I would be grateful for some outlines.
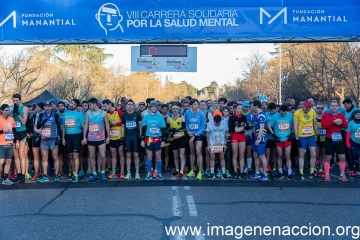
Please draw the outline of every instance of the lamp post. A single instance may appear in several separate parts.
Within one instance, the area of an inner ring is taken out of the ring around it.
[[[280,95],[282,95],[281,91],[281,87],[282,71],[282,52],[281,43],[280,45],[280,58],[279,62],[280,60],[279,67],[279,104],[281,104],[281,100],[282,96]]]

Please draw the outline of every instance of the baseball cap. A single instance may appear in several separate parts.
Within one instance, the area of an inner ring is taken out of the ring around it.
[[[44,105],[44,106],[49,105],[50,107],[51,103],[50,101],[46,101]]]
[[[304,107],[307,108],[312,108],[312,103],[308,101],[305,101],[304,103]]]
[[[144,102],[140,102],[139,105],[145,105],[145,103]]]
[[[250,107],[250,106],[249,102],[245,101],[247,102],[243,102],[242,105],[244,107]]]

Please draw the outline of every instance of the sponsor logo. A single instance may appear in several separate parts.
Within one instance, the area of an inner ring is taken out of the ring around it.
[[[273,16],[267,12],[264,8],[260,8],[260,24],[263,24],[263,17],[264,13],[269,19],[270,17],[271,19],[268,21],[268,25],[269,24],[273,23],[277,18],[280,17],[281,14],[283,14],[284,18],[284,24],[287,24],[287,7],[285,7],[277,13],[273,18],[271,18]]]
[[[117,29],[118,28],[120,29],[123,34],[124,31],[121,25],[123,18],[121,14],[119,9],[115,4],[111,3],[106,3],[100,7],[97,14],[95,14],[95,17],[99,24],[105,31],[106,36],[108,33],[108,31],[112,31]]]

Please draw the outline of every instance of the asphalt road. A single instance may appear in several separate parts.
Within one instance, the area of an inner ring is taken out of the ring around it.
[[[326,184],[322,179],[315,182],[308,180],[291,182],[280,180],[263,182],[248,179],[242,180],[231,179],[226,181],[220,179],[196,181],[191,179],[178,181],[168,175],[164,181],[154,180],[132,180],[128,181],[116,179],[91,183],[87,180],[83,179],[77,183],[72,183],[64,179],[59,183],[52,182],[41,184],[35,183],[15,184],[11,186],[0,186],[1,221],[0,228],[0,239],[178,239],[241,239],[287,239],[294,238],[294,236],[265,236],[266,231],[257,229],[256,235],[245,236],[245,226],[279,227],[284,234],[285,226],[305,226],[302,233],[311,232],[317,234],[318,227],[330,226],[330,236],[312,236],[296,237],[302,239],[353,239],[359,235],[360,217],[360,181],[339,182],[333,174],[332,182]],[[169,237],[165,229],[171,226],[192,226],[203,227],[197,236],[175,234]],[[222,229],[213,226],[222,226],[229,236],[216,236],[216,229],[220,235]],[[336,235],[336,229],[340,235],[343,228],[337,226],[344,226],[344,235],[340,236]],[[346,226],[357,226],[348,229],[348,236],[346,236]],[[300,230],[295,229],[295,234]],[[328,234],[326,227],[324,232]]]

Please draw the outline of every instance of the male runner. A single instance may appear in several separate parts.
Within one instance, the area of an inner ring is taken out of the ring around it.
[[[61,135],[60,119],[59,115],[53,111],[51,111],[51,104],[48,100],[44,105],[45,112],[39,114],[39,116],[36,128],[39,129],[41,128],[41,141],[40,145],[42,160],[43,173],[44,173],[43,177],[37,180],[37,182],[41,183],[49,181],[47,174],[48,170],[48,166],[49,150],[51,151],[54,162],[55,173],[59,172],[58,146],[60,143],[60,133]],[[60,182],[59,178],[56,173],[54,177],[54,182]]]
[[[25,165],[29,163],[26,162],[27,157],[25,155],[25,151],[27,135],[26,132],[26,124],[28,116],[28,108],[21,104],[21,94],[13,94],[12,98],[14,105],[13,110],[11,114],[14,119],[16,128],[16,133],[15,139],[19,139],[19,146],[20,147],[16,148],[16,144],[14,144],[14,160],[17,174],[15,179],[13,179],[13,182],[18,182],[25,183],[25,173],[26,168]]]
[[[130,99],[126,104],[126,112],[122,116],[122,121],[123,125],[122,130],[122,135],[125,140],[126,163],[127,171],[125,178],[128,181],[131,177],[131,171],[130,173],[131,165],[131,155],[133,155],[135,163],[136,174],[135,175],[135,179],[138,180],[140,179],[139,170],[139,165],[140,161],[139,154],[139,142],[140,144],[139,138],[141,131],[142,119],[140,113],[134,110],[135,105],[134,101]]]
[[[168,132],[166,132],[165,143],[165,147],[163,148],[164,164],[165,165],[164,172],[166,174],[170,174],[169,161],[169,160],[170,140],[168,136]],[[164,119],[165,123],[167,122],[169,107],[168,109],[168,105],[164,104],[162,105],[161,106],[161,110],[160,108],[161,115]],[[168,125],[167,128],[168,130]]]
[[[210,170],[211,172],[209,176],[209,179],[214,179],[215,177],[214,173],[215,161],[215,154],[219,154],[222,171],[223,174],[222,177],[223,180],[227,180],[228,178],[225,172],[226,165],[225,162],[224,154],[226,150],[226,145],[228,128],[228,124],[224,121],[222,121],[222,117],[219,115],[215,115],[213,120],[208,123],[207,126],[206,133],[207,131],[207,139],[208,145],[207,150],[211,153],[210,158]]]
[[[13,142],[15,142],[15,149],[19,148],[19,139],[16,139],[16,131],[14,119],[10,115],[10,108],[7,104],[3,104],[0,108],[0,114],[1,112],[0,121],[0,168],[2,169],[5,162],[4,173],[2,183],[4,185],[12,185],[13,183],[8,177],[9,172],[13,155]]]
[[[157,161],[157,169],[154,171],[157,172],[157,180],[163,180],[164,178],[161,173],[162,164],[161,155],[161,149],[165,146],[166,130],[166,125],[163,117],[157,111],[157,105],[154,101],[149,104],[150,113],[145,116],[142,122],[142,127],[141,146],[145,147],[148,159],[146,163],[147,167],[147,173],[146,180],[150,180],[152,177],[151,171],[152,165],[153,154],[155,153],[155,158]]]
[[[85,120],[85,116],[80,112],[77,111],[77,107],[80,105],[80,101],[78,99],[74,99],[70,102],[69,111],[65,112],[63,125],[62,132],[62,144],[66,147],[69,154],[69,162],[71,165],[73,170],[72,175],[72,182],[78,182],[78,175],[80,163],[79,157],[79,153],[83,134],[82,133]],[[81,177],[80,173],[79,174]]]
[[[115,110],[110,100],[107,99],[103,101],[103,105],[107,112],[110,128],[110,145],[109,143],[111,155],[112,167],[111,174],[107,177],[110,179],[117,177],[116,171],[117,161],[117,154],[119,154],[120,162],[120,179],[125,179],[124,172],[125,162],[124,151],[122,131],[122,118],[123,112],[120,110]]]
[[[202,152],[203,138],[203,134],[206,128],[206,118],[204,112],[199,111],[199,101],[196,99],[191,99],[190,104],[192,109],[187,110],[185,114],[186,126],[187,133],[189,137],[190,158],[191,170],[188,174],[188,178],[189,177],[195,176],[194,168],[195,160],[195,152],[196,150],[197,162],[199,171],[196,177],[197,180],[201,180],[202,176],[201,172],[203,169],[203,159]]]
[[[106,144],[109,144],[110,140],[109,138],[110,134],[110,129],[107,115],[104,111],[99,109],[98,101],[95,97],[88,100],[89,106],[89,110],[86,114],[86,118],[85,123],[83,129],[83,138],[82,143],[83,145],[88,144],[89,154],[89,160],[91,167],[93,171],[93,175],[89,181],[96,181],[99,177],[96,172],[96,163],[95,158],[96,154],[96,150],[98,147],[98,160],[101,164],[101,180],[106,181],[105,169],[106,167],[106,156],[105,158],[106,150]],[[105,130],[108,136],[105,139]]]
[[[64,138],[62,138],[60,142],[61,142],[58,146],[59,147],[58,151],[59,165],[59,172],[54,173],[58,175],[58,177],[62,177],[63,162],[63,158],[67,156],[67,153],[65,145],[62,144],[62,139]],[[62,131],[64,121],[65,109],[65,104],[63,101],[59,101],[57,105],[58,110],[57,113],[58,114],[60,118],[60,122],[61,132],[60,136],[63,137]]]
[[[330,106],[331,112],[324,113],[321,122],[322,127],[326,130],[325,148],[326,160],[324,163],[325,177],[325,181],[330,181],[330,177],[329,173],[330,169],[330,163],[334,152],[336,152],[340,161],[339,164],[340,172],[340,176],[339,181],[347,181],[345,173],[346,160],[345,157],[345,147],[343,144],[341,132],[341,128],[348,128],[348,123],[344,115],[344,114],[338,112],[339,105],[338,105],[337,101],[332,101]]]
[[[325,173],[323,171],[323,167],[325,160],[326,162],[325,147],[326,129],[322,128],[321,122],[324,110],[324,105],[320,102],[318,102],[316,106],[316,119],[318,126],[319,132],[319,136],[318,134],[316,140],[317,144],[316,153],[317,159],[320,162],[319,171],[316,175],[323,178],[325,177]]]
[[[313,111],[313,106],[311,102],[303,102],[303,107],[295,112],[294,117],[294,132],[297,143],[298,151],[299,149],[299,171],[300,173],[299,180],[304,180],[304,175],[303,171],[304,165],[304,159],[305,149],[309,148],[310,154],[310,174],[309,178],[314,181],[318,178],[314,175],[314,171],[316,163],[316,143],[314,133],[314,129],[317,136],[318,134],[318,127],[316,119],[316,114],[314,110]]]

